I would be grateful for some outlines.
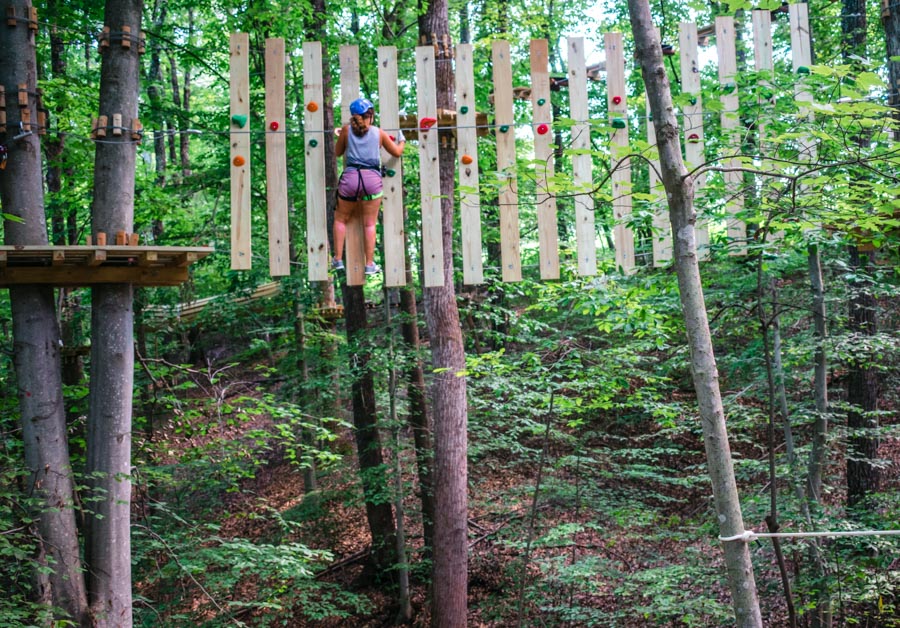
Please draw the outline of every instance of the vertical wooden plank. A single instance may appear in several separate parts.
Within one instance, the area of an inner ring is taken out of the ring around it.
[[[436,125],[429,130],[418,129],[420,168],[420,181],[422,205],[422,235],[424,278],[424,287],[436,287],[444,285],[444,269],[438,147],[438,133]],[[418,119],[428,118],[437,118],[435,63],[434,46],[418,46],[416,50],[417,110]]]
[[[477,126],[473,55],[473,45],[462,43],[456,46],[456,63],[457,133],[459,168],[460,205],[462,240],[463,282],[467,285],[474,285],[483,283],[482,241],[477,144]]]
[[[737,69],[736,58],[736,38],[733,18],[729,16],[718,16],[715,21],[716,39],[722,107],[721,126],[726,137],[728,155],[722,161],[724,167],[734,169],[740,167],[740,122],[738,114],[738,90],[736,82]],[[730,241],[729,251],[730,255],[746,255],[746,224],[736,215],[743,211],[743,174],[738,171],[725,171],[724,178],[727,198],[726,209],[727,234]]]
[[[649,170],[648,174],[650,201],[653,212],[652,224],[653,228],[652,245],[653,263],[655,267],[662,267],[671,261],[673,255],[671,231],[665,192],[660,176],[660,164],[656,145],[657,141],[654,123],[650,116],[650,109],[649,100],[647,100],[647,142],[653,149],[653,155],[649,161]]]
[[[327,281],[330,264],[328,246],[326,207],[326,181],[325,177],[323,84],[322,61],[323,63],[321,42],[303,42],[304,122],[307,224],[307,252],[308,276],[310,281]]]
[[[802,78],[802,67],[808,69],[812,62],[812,55],[808,14],[808,5],[805,3],[789,4],[789,14],[791,37],[792,64],[795,75],[800,75],[800,79],[795,84],[795,100],[801,103],[807,103],[813,101],[813,95],[808,91]],[[810,108],[801,104],[800,109],[801,117],[811,116]],[[810,143],[810,147],[815,150],[814,144]],[[814,159],[814,153],[809,156]]]
[[[754,48],[755,71],[773,76],[774,68],[773,55],[772,51],[771,12],[767,10],[752,10],[752,25]],[[774,102],[772,82],[768,77],[758,80],[759,92],[757,100],[761,117],[774,112]],[[759,153],[764,161],[772,147],[768,142],[766,124],[764,119],[759,119],[757,126]],[[765,190],[770,182],[764,177],[757,177],[758,184]],[[783,230],[769,234],[773,240],[779,240],[783,238]],[[764,191],[761,197],[764,209],[767,209],[767,196]]]
[[[550,193],[548,179],[554,174],[554,161],[552,125],[553,121],[549,77],[549,48],[547,39],[536,39],[530,41],[530,51],[532,100],[536,191],[536,205],[539,239],[540,277],[545,280],[559,279],[560,275],[557,211],[556,196]]]
[[[688,103],[683,108],[685,158],[688,169],[696,168],[705,162],[705,145],[703,125],[703,111],[697,28],[695,23],[681,22],[679,26],[679,46],[681,58],[682,93],[689,95]],[[707,260],[709,253],[709,240],[707,220],[698,218],[695,227],[695,239],[699,260]],[[702,173],[694,177],[695,205],[699,216],[703,203],[703,192],[706,182],[706,175]]]
[[[346,227],[345,249],[343,259],[345,263],[345,269],[347,285],[352,286],[364,285],[366,278],[364,273],[365,257],[364,226],[360,212],[354,212],[348,221]],[[341,45],[339,54],[342,125],[350,122],[349,104],[360,96],[359,58],[358,45]]]
[[[402,161],[382,150],[382,162],[386,171],[384,179],[383,216],[384,258],[383,262],[384,285],[388,287],[404,286],[406,282],[405,249]],[[398,138],[400,125],[399,112],[397,49],[393,46],[381,46],[377,50],[378,70],[380,127],[393,137]]]
[[[595,275],[597,271],[596,262],[596,247],[594,201],[591,191],[593,187],[592,170],[592,157],[587,154],[573,154],[572,161],[574,191],[576,247],[578,256],[577,271],[580,276]],[[568,37],[567,42],[567,52],[570,106],[570,114],[575,123],[571,131],[571,147],[575,150],[587,150],[591,149],[586,74],[586,67],[583,37]]]
[[[492,43],[492,54],[495,118],[495,128],[497,151],[497,175],[500,180],[499,200],[502,280],[506,282],[521,281],[521,268],[518,214],[518,201],[516,169],[515,126],[513,106],[512,73],[509,42],[497,40]]]
[[[249,270],[252,263],[251,246],[250,147],[250,131],[249,120],[250,112],[249,89],[249,35],[245,33],[232,33],[230,37],[230,112],[232,119],[230,133],[230,143],[231,175],[230,179],[231,197],[231,270]],[[242,126],[233,120],[242,119],[247,122]]]
[[[611,122],[614,126],[610,138],[610,148],[612,164],[615,169],[612,174],[613,213],[616,223],[614,227],[615,259],[616,266],[627,274],[633,272],[635,267],[633,231],[623,222],[631,218],[632,210],[630,159],[626,159],[619,164],[620,159],[629,152],[629,139],[627,109],[627,90],[625,82],[625,73],[624,52],[621,33],[604,33],[604,41],[606,54],[608,110]],[[616,120],[624,124],[623,128],[616,128]]]
[[[269,240],[269,257],[270,273],[273,277],[290,275],[289,240],[287,198],[285,104],[285,50],[283,38],[266,38],[265,47],[266,163],[267,197]]]

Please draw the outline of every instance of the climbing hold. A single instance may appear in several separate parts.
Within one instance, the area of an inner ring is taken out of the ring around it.
[[[797,71],[797,74],[804,75],[809,75],[810,73],[810,68],[806,66],[799,66],[796,71]]]
[[[469,110],[469,107],[465,105],[463,105],[462,107],[461,105],[460,112],[462,114],[467,114]]]
[[[621,104],[622,100],[621,96],[614,96],[612,99],[612,101],[614,105],[618,105]]]
[[[675,54],[675,48],[670,44],[661,44],[661,51],[664,56],[671,56]]]
[[[503,133],[505,133],[509,131],[509,125],[502,125],[499,127],[499,131]]]
[[[233,162],[232,162],[234,166],[239,167],[240,167],[246,164],[244,157],[240,155],[238,155],[233,158]]]
[[[722,85],[722,89],[725,94],[730,94],[735,91],[737,86],[734,82],[729,81]]]
[[[233,124],[234,124],[240,128],[244,128],[248,121],[248,116],[241,114],[236,114],[231,116],[231,120]]]
[[[549,126],[547,124],[543,123],[538,125],[536,130],[538,134],[542,135],[546,134],[549,130]]]
[[[697,99],[694,95],[689,98],[689,102],[692,106],[697,104]]]
[[[771,101],[773,97],[774,96],[772,90],[765,88],[760,89],[760,94],[762,98],[768,101]]]
[[[310,101],[306,106],[307,110],[312,113],[317,111],[319,107],[317,102],[313,101]]]
[[[471,164],[473,163],[473,159],[470,155],[466,154],[465,154],[461,156],[461,160],[462,164],[467,165]]]
[[[311,139],[309,142],[309,146],[312,148],[314,148],[318,146],[318,140],[316,139]]]
[[[437,122],[436,118],[430,117],[424,117],[420,119],[419,127],[422,131],[426,131],[433,127]]]
[[[277,131],[279,127],[279,123],[276,121],[272,121],[269,126],[271,131]]]
[[[385,172],[386,176],[390,177],[394,177],[396,175],[396,171],[393,169],[386,169]]]
[[[539,98],[537,101],[537,105],[540,106],[542,106],[546,104],[546,99],[544,98]]]
[[[625,118],[612,118],[612,124],[613,128],[620,129],[626,128],[627,124]]]
[[[693,133],[688,136],[688,142],[691,143],[699,143],[700,139],[699,135],[697,133]]]

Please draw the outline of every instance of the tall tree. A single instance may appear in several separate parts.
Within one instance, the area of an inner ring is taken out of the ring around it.
[[[465,366],[465,354],[454,285],[453,268],[454,182],[455,144],[442,140],[439,144],[439,161],[444,271],[444,286],[424,288],[425,313],[432,354],[433,378],[431,388],[434,428],[434,503],[435,510],[432,584],[433,588],[432,613],[433,625],[439,628],[465,627],[467,615],[467,412]],[[437,109],[454,110],[454,83],[447,0],[430,0],[418,22],[420,42],[435,46]]]
[[[718,377],[699,269],[694,232],[693,182],[683,162],[679,137],[679,130],[658,34],[652,20],[648,0],[629,0],[628,4],[637,57],[641,67],[656,133],[662,180],[667,194],[674,244],[674,256],[680,294],[691,355],[691,370],[698,401],[709,471],[718,518],[720,534],[723,538],[734,538],[743,534],[744,528],[732,462]],[[724,551],[729,583],[737,625],[742,628],[762,627],[762,621],[749,549],[744,539],[724,541]]]
[[[73,506],[74,486],[68,448],[60,363],[60,333],[56,317],[53,287],[46,285],[10,287],[15,366],[29,496],[35,499],[35,542],[38,560],[43,566],[35,571],[35,594],[40,601],[59,609],[78,625],[88,625],[88,609]],[[48,238],[44,203],[39,135],[29,122],[37,122],[36,98],[37,74],[34,33],[29,27],[29,5],[11,0],[1,0],[0,14],[15,18],[15,25],[0,28],[0,84],[5,89],[7,104],[5,168],[0,169],[0,205],[5,216],[4,226],[5,242],[10,245],[48,245]],[[25,85],[27,106],[9,106],[18,101],[19,85]]]
[[[132,625],[130,512],[131,502],[131,446],[134,352],[133,288],[129,283],[94,286],[92,292],[91,365],[86,466],[89,482],[90,512],[87,520],[85,556],[89,571],[89,598],[96,625],[100,627],[128,627]],[[136,37],[140,32],[143,0],[107,0],[105,7],[105,24],[109,29],[109,46],[102,46],[99,111],[110,123],[121,115],[122,126],[129,128],[138,115],[139,73],[139,47]],[[104,232],[112,237],[119,231],[133,233],[136,145],[128,131],[120,134],[108,132],[104,140],[96,142],[92,226],[94,234]]]

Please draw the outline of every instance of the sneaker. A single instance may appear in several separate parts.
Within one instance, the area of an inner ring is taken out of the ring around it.
[[[331,265],[332,270],[337,271],[342,270],[346,269],[342,260],[334,260],[333,258]]]
[[[366,264],[364,271],[366,275],[372,275],[377,274],[381,272],[381,268],[378,264],[373,262],[372,264]]]

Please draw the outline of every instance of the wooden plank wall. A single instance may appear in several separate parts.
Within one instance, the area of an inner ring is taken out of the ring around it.
[[[456,49],[456,62],[457,140],[459,167],[460,210],[462,237],[463,283],[467,285],[476,285],[484,282],[482,252],[481,216],[479,186],[479,174],[477,142],[477,124],[473,57],[474,49],[471,44],[457,44]]]
[[[249,33],[232,33],[230,37],[230,100],[231,130],[230,134],[231,192],[231,269],[236,270],[250,269],[252,264],[251,247],[251,209],[250,160],[251,154],[249,82]],[[236,121],[242,118],[244,125]]]
[[[516,130],[513,106],[512,73],[509,41],[493,41],[492,46],[496,146],[497,154],[497,174],[500,188],[498,198],[500,219],[501,273],[504,282],[522,281],[522,274],[520,254],[517,171],[515,138]]]
[[[701,89],[698,30],[695,23],[681,22],[679,28],[679,50],[681,57],[682,92],[690,97],[688,102],[682,105],[683,117],[683,140],[686,165],[689,170],[702,165],[705,161],[705,150],[703,104]],[[709,236],[707,220],[699,216],[703,203],[703,191],[706,181],[706,173],[698,173],[694,178],[695,206],[698,210],[698,216],[695,226],[695,241],[699,260],[707,259],[709,254]]]
[[[285,47],[283,38],[267,38],[265,44],[265,55],[266,163],[267,197],[269,241],[269,263],[271,276],[290,276],[286,150],[285,89]]]
[[[305,42],[303,46],[304,106],[306,196],[308,277],[310,281],[327,281],[330,266],[326,213],[326,189],[324,143],[324,104],[322,49],[320,42]]]
[[[592,160],[589,154],[582,153],[572,155],[573,180],[575,187],[575,226],[577,257],[577,273],[582,276],[596,275],[596,241],[594,211]],[[586,66],[583,37],[571,37],[567,39],[570,116],[574,122],[571,131],[571,148],[575,150],[590,150],[590,135],[589,114],[586,84]]]
[[[382,204],[383,218],[383,262],[384,284],[387,288],[406,285],[405,239],[403,197],[403,180],[402,159],[394,157],[382,149],[382,163],[387,171],[384,180],[384,195]],[[400,130],[398,83],[397,50],[395,46],[381,46],[377,50],[378,70],[379,100],[378,106],[379,118],[376,124],[397,140]]]
[[[424,282],[425,287],[438,287],[444,285],[444,269],[439,167],[438,158],[438,133],[436,124],[431,130],[419,129],[418,136],[420,167],[420,180],[422,211],[422,235]],[[434,46],[420,46],[416,48],[417,112],[419,121],[426,117],[437,119],[435,62]]]
[[[746,224],[736,216],[743,210],[743,173],[739,171],[740,161],[736,156],[741,153],[741,125],[738,113],[739,100],[737,82],[736,37],[734,26],[734,19],[730,16],[719,16],[715,20],[716,43],[722,108],[721,119],[721,127],[729,136],[726,150],[729,156],[721,162],[728,170],[724,174],[726,201],[726,215],[727,233],[730,242],[729,251],[732,255],[746,255]]]

